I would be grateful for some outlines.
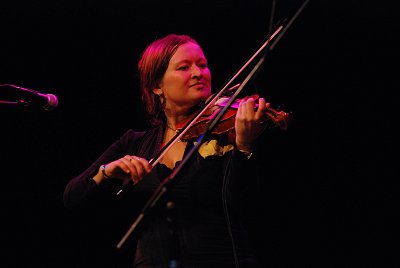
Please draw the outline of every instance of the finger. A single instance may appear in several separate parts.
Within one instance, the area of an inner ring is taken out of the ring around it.
[[[253,98],[249,98],[244,104],[244,110],[246,117],[248,120],[253,118],[254,116],[255,111],[254,110],[255,103]]]
[[[131,164],[131,168],[134,170],[131,175],[131,179],[135,182],[133,183],[137,183],[143,175],[144,172],[142,167],[139,161],[139,160],[136,159],[136,157],[132,157],[130,160]]]
[[[258,121],[264,117],[264,115],[266,108],[266,102],[264,98],[260,98],[258,104],[258,108],[255,114],[255,120]]]
[[[136,183],[142,179],[144,175],[145,175],[151,171],[151,167],[147,161],[146,159],[135,156],[132,156],[130,159],[131,165],[133,169],[135,169],[132,174],[131,179],[133,179],[135,183]]]
[[[243,101],[240,101],[238,109],[236,116],[237,118],[238,116],[238,118],[242,116],[243,112],[243,107],[245,100],[241,100]]]
[[[131,157],[127,156],[123,157],[125,158],[121,158],[120,164],[119,166],[123,172],[124,172],[130,176],[136,173],[136,170],[131,163]]]
[[[136,160],[138,160],[140,164],[141,164],[143,168],[146,172],[146,173],[150,173],[152,168],[151,166],[146,159],[138,157],[136,157]]]
[[[239,121],[243,121],[243,122],[247,120],[247,100],[242,100],[239,105],[238,111],[237,112],[236,117]]]
[[[144,158],[136,157],[136,159],[141,168],[143,172],[143,176],[144,175],[150,172],[151,170],[150,165],[148,163]]]
[[[150,165],[147,161],[146,159],[135,156],[131,156],[130,155],[129,160],[132,164],[133,162],[135,166],[138,165],[147,173],[151,172],[152,167]]]
[[[129,166],[131,170],[131,179],[132,179],[136,182],[138,182],[143,176],[151,171],[151,169],[147,161],[143,158],[142,158],[135,156],[129,156]]]

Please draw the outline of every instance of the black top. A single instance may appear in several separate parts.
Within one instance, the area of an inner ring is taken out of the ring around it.
[[[145,132],[128,131],[105,151],[88,169],[67,184],[64,194],[65,206],[84,220],[90,221],[88,230],[97,229],[91,237],[97,241],[90,247],[102,261],[98,260],[98,264],[104,264],[110,260],[117,267],[121,267],[123,263],[135,263],[135,267],[235,267],[235,263],[241,263],[241,267],[255,267],[255,259],[245,230],[241,223],[240,216],[246,208],[247,200],[254,195],[258,188],[257,173],[252,158],[248,159],[232,146],[222,154],[213,149],[206,155],[196,152],[174,179],[168,190],[157,203],[156,207],[147,214],[121,249],[116,249],[117,244],[132,224],[145,204],[164,178],[172,172],[164,164],[157,164],[151,173],[134,186],[130,184],[120,195],[116,194],[121,187],[121,180],[109,180],[98,185],[90,178],[97,173],[100,164],[108,163],[129,154],[150,159],[156,155],[160,147],[163,130],[161,126]],[[180,266],[169,265],[171,260],[177,262]],[[192,143],[188,142],[185,154]],[[220,147],[225,146],[219,142]]]

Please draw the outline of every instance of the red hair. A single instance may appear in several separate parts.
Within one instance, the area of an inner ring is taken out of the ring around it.
[[[138,68],[140,77],[140,85],[142,100],[144,102],[151,125],[157,125],[162,122],[164,114],[162,104],[160,100],[160,97],[154,94],[153,90],[158,87],[168,67],[170,60],[178,48],[182,45],[190,42],[198,45],[197,41],[187,35],[182,35],[170,34],[162,38],[156,40],[149,44],[142,53],[138,64]]]

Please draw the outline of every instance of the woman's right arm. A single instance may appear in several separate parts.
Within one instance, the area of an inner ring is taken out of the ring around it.
[[[106,202],[110,199],[115,199],[116,193],[120,188],[124,179],[138,180],[138,173],[133,174],[133,167],[124,167],[129,174],[121,172],[121,166],[133,156],[136,162],[130,165],[143,165],[146,173],[149,167],[145,159],[138,160],[133,155],[137,149],[140,138],[144,132],[136,132],[129,130],[119,139],[106,149],[104,153],[88,168],[83,172],[68,182],[64,191],[64,205],[68,208],[99,206],[102,202]],[[106,169],[101,170],[101,165],[106,165]],[[112,179],[105,177],[104,172],[108,177],[112,177]],[[144,173],[140,174],[141,178]]]

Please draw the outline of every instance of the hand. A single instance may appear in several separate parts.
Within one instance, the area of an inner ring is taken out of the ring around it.
[[[236,114],[235,122],[236,140],[236,145],[239,150],[250,152],[252,151],[252,147],[254,142],[266,128],[266,124],[263,123],[267,120],[265,113],[270,104],[266,102],[264,98],[260,98],[258,103],[258,107],[255,112],[255,102],[253,98],[249,98],[240,102],[238,110]]]
[[[135,185],[137,183],[147,174],[150,173],[152,168],[146,159],[142,158],[132,155],[127,155],[123,157],[105,165],[104,171],[107,176],[114,179],[120,179],[122,180],[131,179]]]

